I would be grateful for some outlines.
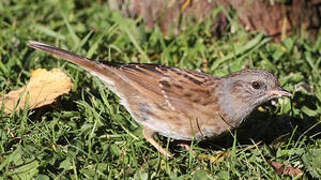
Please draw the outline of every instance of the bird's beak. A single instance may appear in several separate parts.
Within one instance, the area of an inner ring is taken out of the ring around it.
[[[289,92],[280,87],[281,88],[276,89],[278,90],[273,90],[269,91],[270,96],[275,97],[280,97],[285,96],[292,97],[292,94]]]

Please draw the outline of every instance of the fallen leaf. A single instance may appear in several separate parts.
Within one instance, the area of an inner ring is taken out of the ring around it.
[[[54,102],[56,98],[63,94],[67,94],[72,88],[72,83],[70,78],[63,72],[59,69],[55,68],[49,71],[44,69],[40,69],[34,70],[31,74],[30,80],[25,87],[23,87],[17,90],[11,91],[0,99],[1,103],[0,104],[4,104],[5,107],[4,112],[8,114],[17,109],[23,109],[26,103],[27,98],[28,100],[28,109],[34,109],[46,105],[50,104]]]
[[[214,163],[223,161],[223,160],[228,158],[229,156],[230,158],[230,152],[217,151],[217,152],[215,156],[203,154],[203,153],[198,156],[198,159],[201,160],[210,160],[211,163]],[[257,147],[263,142],[261,141],[257,142],[256,144],[252,145],[249,146],[244,149],[241,149],[236,152],[243,152],[248,150],[253,149]]]
[[[266,112],[266,110],[261,106],[260,106],[256,109],[258,109],[258,111],[262,112]]]
[[[230,155],[229,152],[223,153],[225,152],[220,151],[219,150],[215,156],[204,154],[203,153],[198,155],[198,159],[201,160],[208,160],[212,163],[220,162],[224,160],[224,158],[228,157]]]
[[[271,161],[273,162],[270,162],[270,164],[274,169],[276,173],[277,174],[281,176],[281,175],[292,176],[290,177],[295,177],[299,175],[302,175],[303,173],[303,171],[302,170],[298,168],[294,168],[292,165],[288,165],[286,166],[283,164],[279,163],[275,161]]]

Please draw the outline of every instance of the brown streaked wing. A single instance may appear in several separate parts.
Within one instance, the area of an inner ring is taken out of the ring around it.
[[[212,88],[211,84],[215,78],[212,76],[197,71],[191,70],[187,70],[150,64],[124,64],[117,67],[123,76],[128,79],[133,86],[142,93],[148,96],[155,98],[154,100],[161,101],[158,103],[164,103],[168,105],[172,110],[183,110],[187,107],[191,107],[194,103],[203,105],[207,105],[213,101],[211,88]]]
[[[166,78],[160,79],[159,83],[161,84],[161,88],[163,93],[167,97],[169,102],[173,104],[174,107],[180,107],[186,105],[191,105],[195,104],[205,106],[213,102],[214,94],[212,94],[214,88],[213,83],[216,79],[214,77],[197,71],[173,68],[168,71],[167,76],[171,78]]]
[[[161,90],[158,84],[158,80],[162,77],[165,76],[163,72],[168,67],[159,66],[161,65],[143,64],[136,64],[133,63],[129,64],[121,64],[116,67],[118,70],[122,78],[128,81],[126,82],[130,84],[135,88],[145,95],[151,95],[156,96],[161,94],[160,92]]]

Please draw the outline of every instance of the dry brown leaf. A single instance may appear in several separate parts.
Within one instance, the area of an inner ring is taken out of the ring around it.
[[[55,68],[49,71],[45,69],[40,69],[34,70],[31,74],[30,80],[26,86],[21,88],[17,90],[11,91],[7,94],[2,97],[0,101],[5,105],[4,113],[10,113],[16,109],[23,109],[26,103],[26,99],[28,99],[29,109],[33,109],[36,108],[53,103],[57,97],[63,94],[67,94],[72,88],[72,83],[70,78],[62,70]]]
[[[214,163],[222,161],[225,159],[226,159],[231,155],[230,152],[231,151],[225,152],[221,151],[217,151],[216,155],[214,156],[204,154],[200,154],[198,157],[198,159],[203,160],[210,160],[211,163]],[[257,142],[256,144],[252,145],[249,146],[244,149],[238,150],[236,151],[239,152],[243,152],[248,150],[253,149],[257,147],[263,142],[261,141]]]
[[[273,162],[270,162],[270,164],[274,169],[276,173],[276,174],[280,175],[284,175],[288,176],[295,177],[304,173],[303,172],[301,169],[297,168],[295,168],[291,165],[286,166],[283,164],[279,163],[275,161],[271,161]]]

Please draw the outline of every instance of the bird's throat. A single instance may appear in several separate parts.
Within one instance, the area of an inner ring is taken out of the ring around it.
[[[252,112],[255,107],[256,106],[249,105],[248,102],[243,102],[239,99],[236,98],[229,93],[229,91],[221,91],[225,93],[223,93],[218,96],[219,98],[218,102],[221,108],[221,109],[227,117],[226,118],[233,127],[235,127],[239,126],[246,117]]]

